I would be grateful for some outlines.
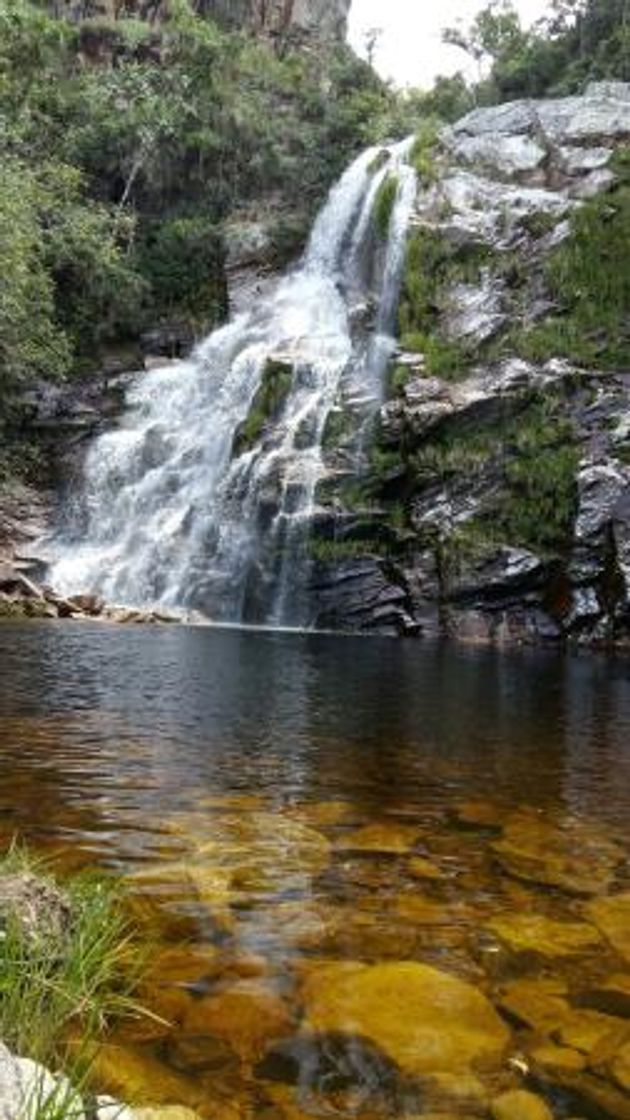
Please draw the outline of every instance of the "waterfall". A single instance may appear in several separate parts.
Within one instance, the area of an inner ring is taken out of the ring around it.
[[[212,334],[184,361],[137,375],[127,392],[124,417],[118,426],[95,439],[87,455],[75,530],[67,528],[52,541],[51,583],[62,592],[95,591],[110,601],[137,606],[194,609],[215,620],[308,626],[307,580],[309,531],[317,510],[317,487],[325,472],[322,440],[330,410],[345,402],[364,425],[381,404],[385,370],[394,347],[393,333],[407,229],[415,196],[415,176],[407,160],[411,141],[365,151],[336,183],[316,221],[302,262],[280,280],[274,292]],[[398,188],[386,241],[382,244],[374,227],[373,212],[379,188],[390,173],[397,176]],[[266,423],[251,424],[264,386],[276,397]]]

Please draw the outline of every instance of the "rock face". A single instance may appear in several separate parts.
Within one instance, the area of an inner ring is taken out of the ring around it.
[[[630,85],[616,82],[591,83],[583,96],[543,101],[520,101],[472,112],[440,134],[431,182],[420,183],[411,237],[417,258],[428,244],[429,276],[413,278],[401,313],[402,346],[394,359],[393,389],[380,411],[376,458],[360,501],[351,507],[335,479],[343,470],[343,447],[327,457],[333,500],[326,499],[340,553],[347,548],[351,558],[316,564],[312,581],[321,626],[400,633],[445,634],[470,643],[515,644],[569,640],[585,643],[627,643],[630,635],[630,369],[608,363],[599,370],[596,357],[607,345],[606,326],[591,331],[591,360],[579,354],[585,328],[568,350],[561,349],[566,310],[553,300],[547,274],[555,253],[573,237],[573,218],[588,199],[610,199],[610,215],[616,213],[616,187],[627,191],[624,163],[612,157],[625,153],[630,135]],[[443,259],[447,262],[439,285],[434,285],[415,333],[404,325],[417,291]],[[369,547],[363,551],[348,517],[350,511]],[[540,341],[529,348],[521,341],[531,335]]]
[[[227,27],[250,28],[257,34],[284,41],[291,38],[312,43],[340,42],[345,39],[351,0],[200,0],[192,6],[200,13]],[[169,8],[166,0],[129,0],[122,4],[117,0],[68,0],[57,0],[54,6],[58,14],[66,16],[76,22],[88,18],[103,17],[116,19],[123,15],[132,15],[158,23]]]

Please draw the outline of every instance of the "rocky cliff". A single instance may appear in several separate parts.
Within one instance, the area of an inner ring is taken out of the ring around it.
[[[192,6],[199,14],[207,16],[230,28],[249,28],[258,34],[281,40],[296,39],[324,42],[345,41],[348,15],[352,0],[195,0]],[[97,18],[117,19],[126,15],[159,22],[168,11],[168,0],[54,0],[53,6],[57,14],[78,21]]]
[[[572,639],[588,642],[625,642],[630,632],[630,285],[627,268],[630,235],[627,143],[630,136],[630,85],[601,83],[590,86],[583,97],[536,102],[524,101],[476,111],[416,150],[420,183],[400,314],[401,346],[391,372],[389,398],[381,409],[370,466],[362,479],[348,480],[344,472],[343,438],[329,449],[313,584],[322,626],[455,636],[470,641],[517,642]],[[337,431],[351,430],[344,400],[338,401]]]

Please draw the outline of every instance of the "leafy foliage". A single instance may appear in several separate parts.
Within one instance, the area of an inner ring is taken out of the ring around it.
[[[316,206],[355,150],[388,134],[396,101],[368,66],[342,47],[322,57],[288,48],[280,57],[271,46],[241,33],[226,31],[194,12],[185,0],[169,4],[169,18],[156,27],[132,18],[86,20],[75,25],[54,17],[31,0],[0,0],[0,426],[10,424],[13,393],[36,380],[64,378],[98,364],[98,350],[135,336],[164,317],[186,321],[197,333],[215,324],[225,313],[223,225],[252,207],[283,216],[277,222],[278,260],[294,250]]]

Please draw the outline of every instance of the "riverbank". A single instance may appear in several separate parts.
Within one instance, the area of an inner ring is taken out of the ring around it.
[[[4,1120],[147,1120],[155,1114],[131,1110],[109,1096],[100,1095],[90,1073],[102,1038],[112,1025],[141,1013],[132,998],[141,974],[141,954],[115,886],[80,876],[63,887],[34,856],[14,844],[0,860],[0,1113]]]

